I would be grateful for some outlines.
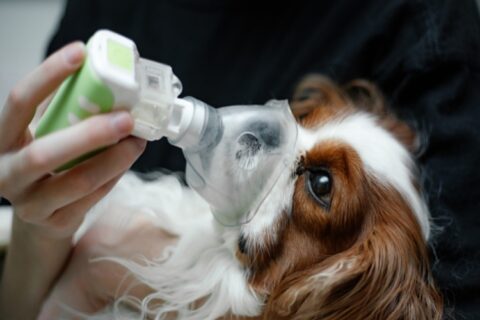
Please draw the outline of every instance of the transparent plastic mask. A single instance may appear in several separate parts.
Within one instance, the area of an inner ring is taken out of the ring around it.
[[[216,218],[222,225],[233,226],[245,223],[251,220],[256,213],[283,171],[289,169],[295,158],[294,152],[297,139],[297,125],[286,100],[280,101],[273,100],[264,105],[233,106],[214,109],[210,107],[200,143],[193,147],[183,149],[187,160],[186,176],[188,184],[193,188],[209,203]]]

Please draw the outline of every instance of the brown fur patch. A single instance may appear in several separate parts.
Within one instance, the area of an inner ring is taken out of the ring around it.
[[[365,319],[441,319],[442,311],[442,299],[435,287],[428,265],[428,255],[420,229],[408,207],[399,194],[392,189],[379,187],[375,180],[371,179],[365,184],[369,194],[364,209],[365,221],[361,226],[362,231],[353,244],[347,249],[310,265],[306,268],[300,268],[286,276],[270,295],[263,319],[326,319],[330,320]],[[342,241],[338,235],[337,240]]]

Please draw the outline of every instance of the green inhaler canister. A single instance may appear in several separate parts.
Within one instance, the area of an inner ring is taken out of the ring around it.
[[[170,66],[149,60],[141,58],[133,41],[123,36],[108,30],[99,30],[88,40],[86,57],[83,65],[77,72],[66,79],[53,98],[37,126],[35,134],[37,138],[73,125],[93,115],[110,112],[118,108],[129,109],[135,121],[133,135],[149,140],[156,140],[165,135],[162,129],[164,124],[168,121],[174,102],[183,99],[177,99],[182,89],[179,79],[174,75]],[[57,172],[74,166],[97,152],[92,152],[60,167]]]

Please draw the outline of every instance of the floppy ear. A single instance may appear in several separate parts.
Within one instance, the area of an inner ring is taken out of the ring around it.
[[[397,118],[390,109],[385,98],[378,87],[371,82],[361,79],[355,79],[344,85],[343,88],[346,94],[356,108],[375,114],[379,119],[382,126],[391,133],[413,154],[420,153],[423,142],[417,134],[415,128],[413,128],[405,122]]]
[[[345,85],[341,87],[328,78],[319,74],[309,74],[303,78],[296,86],[292,96],[291,103],[292,111],[295,116],[300,116],[309,112],[318,107],[327,106],[350,105],[369,112],[375,114],[380,117],[387,115],[388,111],[384,97],[379,89],[372,83],[366,80],[358,79],[349,82]]]
[[[348,251],[331,257],[307,270],[301,271],[288,276],[272,293],[265,308],[264,319],[311,319],[334,320],[369,319],[395,320],[416,319],[442,319],[443,302],[433,283],[428,264],[428,257],[422,236],[417,232],[404,232],[394,227],[389,229],[377,228],[365,239],[357,244]]]
[[[355,106],[359,108],[375,114],[380,117],[382,117],[386,115],[388,111],[385,98],[381,92],[376,85],[369,81],[361,79],[356,79],[349,82],[342,87]]]
[[[412,154],[416,154],[420,153],[424,143],[416,133],[416,130],[403,121],[399,120],[391,111],[383,95],[377,86],[371,82],[361,79],[356,79],[349,82],[341,87],[326,77],[318,74],[311,74],[304,77],[296,86],[290,101],[291,108],[294,116],[300,119],[308,114],[317,108],[324,107],[337,107],[343,105],[366,111],[377,116],[381,125],[395,136]]]
[[[306,115],[315,109],[315,108],[328,106],[343,105],[348,104],[348,98],[345,96],[343,91],[332,81],[328,78],[319,74],[309,74],[303,78],[295,87],[292,97],[290,101],[292,111],[295,117],[300,118]]]

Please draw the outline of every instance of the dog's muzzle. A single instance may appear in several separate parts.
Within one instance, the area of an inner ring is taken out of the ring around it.
[[[183,150],[187,161],[186,177],[187,183],[201,195],[211,206],[213,212],[218,221],[224,225],[232,226],[248,222],[255,214],[266,197],[272,189],[282,172],[291,167],[295,159],[295,149],[297,138],[297,124],[291,112],[287,100],[273,100],[264,105],[233,106],[216,109],[210,116],[201,147],[197,146]]]

